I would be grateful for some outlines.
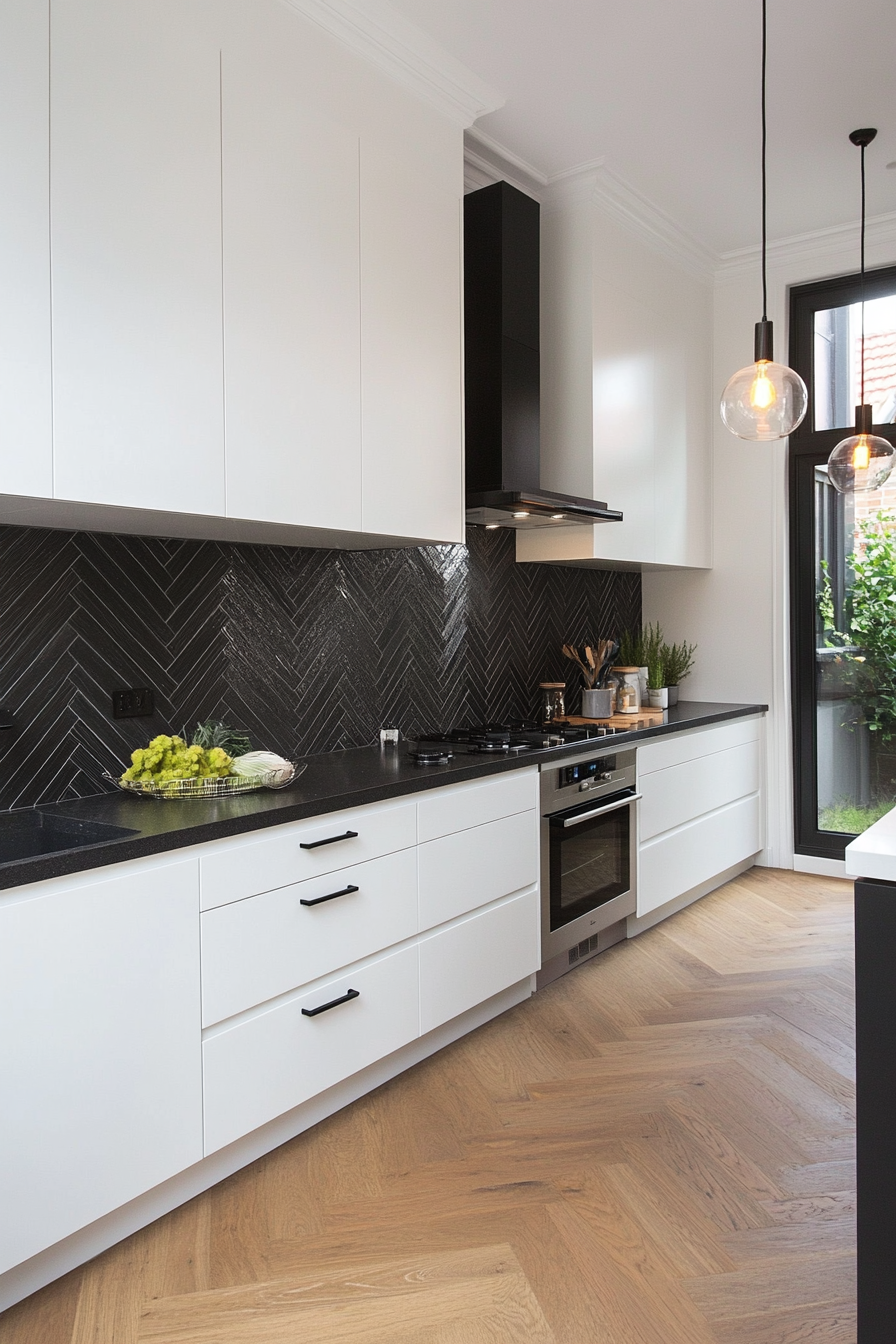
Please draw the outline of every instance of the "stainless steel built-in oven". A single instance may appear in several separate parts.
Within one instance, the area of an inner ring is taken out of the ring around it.
[[[537,981],[540,988],[587,957],[591,957],[626,936],[626,917],[636,910],[636,779],[634,751],[599,752],[591,751],[541,769],[542,968]]]

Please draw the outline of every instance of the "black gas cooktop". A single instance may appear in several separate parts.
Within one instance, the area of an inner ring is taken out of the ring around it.
[[[521,755],[529,751],[620,735],[627,730],[597,724],[577,725],[552,725],[546,729],[526,720],[511,720],[504,723],[490,723],[425,733],[409,740],[409,756],[419,764],[432,764],[450,760],[454,754],[484,754],[511,756]]]

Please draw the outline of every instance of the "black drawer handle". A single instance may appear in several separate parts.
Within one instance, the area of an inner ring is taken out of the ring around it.
[[[357,886],[351,884],[338,891],[316,898],[310,900],[306,899],[300,899],[300,905],[307,907],[312,907],[318,904],[329,901],[348,894],[355,893],[361,889]]]
[[[360,992],[353,989],[349,989],[344,996],[310,1010],[302,1008],[302,1015],[309,1017],[313,1017],[351,1000],[360,997]]]
[[[343,834],[308,843],[300,842],[300,847],[304,850],[312,850],[322,846],[338,842],[352,838],[357,838],[359,833],[349,830]]]

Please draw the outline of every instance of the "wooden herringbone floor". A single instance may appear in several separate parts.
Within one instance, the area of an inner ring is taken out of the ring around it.
[[[0,1317],[2,1344],[448,1344],[829,1344],[855,1341],[851,886],[838,881],[756,868],[665,924],[581,967],[527,1002]]]

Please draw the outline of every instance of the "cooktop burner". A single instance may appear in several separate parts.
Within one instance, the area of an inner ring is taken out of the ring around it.
[[[424,733],[410,746],[410,756],[419,764],[430,764],[449,759],[453,753],[466,754],[519,755],[529,751],[617,735],[627,730],[596,724],[571,725],[559,724],[546,729],[528,720],[510,720],[505,723],[489,723]]]
[[[454,752],[435,746],[428,748],[419,746],[408,753],[417,765],[430,765],[446,763],[452,759]]]

